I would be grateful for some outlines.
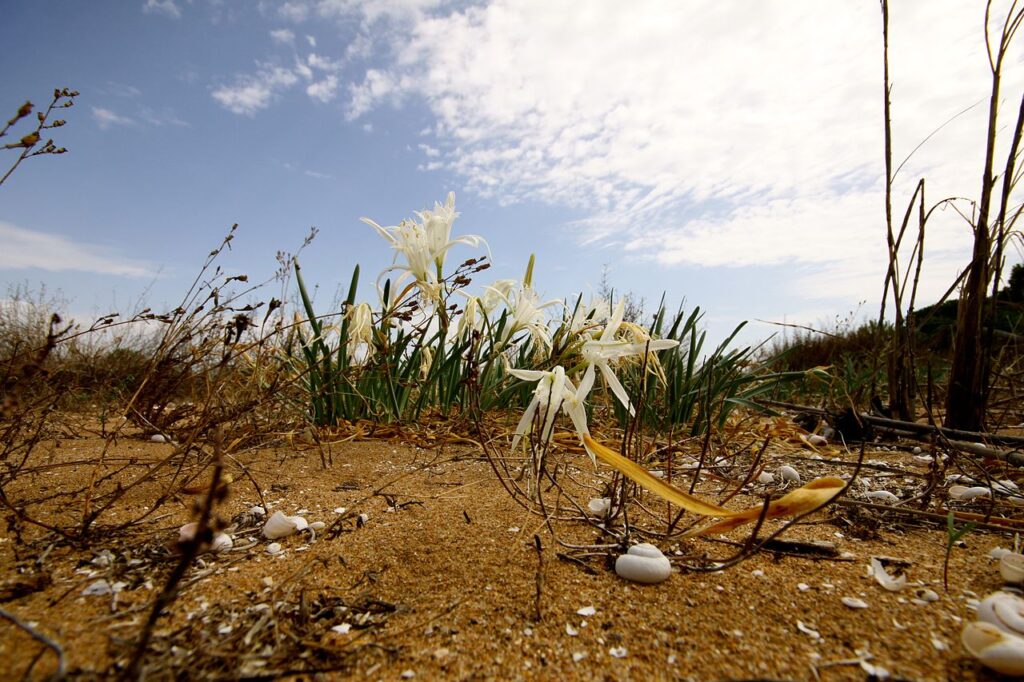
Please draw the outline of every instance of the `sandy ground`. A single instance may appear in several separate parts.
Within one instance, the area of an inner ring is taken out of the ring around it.
[[[950,555],[948,592],[942,586],[945,529],[864,511],[851,524],[849,507],[834,507],[787,531],[785,539],[830,541],[842,557],[819,558],[763,552],[722,572],[693,572],[694,556],[726,557],[735,548],[710,540],[655,541],[677,564],[668,582],[648,587],[622,581],[600,555],[571,562],[537,515],[527,512],[507,494],[479,449],[464,443],[425,449],[394,439],[331,444],[332,467],[322,469],[318,450],[304,445],[252,451],[243,458],[270,508],[328,524],[314,538],[308,531],[279,540],[283,552],[271,556],[254,520],[236,516],[261,502],[249,480],[236,471],[222,515],[236,520],[233,551],[203,555],[189,568],[176,601],[158,622],[145,663],[148,680],[253,677],[303,679],[870,680],[857,658],[885,669],[895,680],[996,680],[962,653],[958,632],[973,615],[967,604],[1002,586],[990,548],[1012,544],[1010,536],[975,530]],[[178,527],[192,518],[191,497],[183,495],[130,532],[97,537],[89,546],[73,547],[27,530],[28,547],[16,543],[9,529],[0,540],[0,576],[6,589],[1,607],[61,646],[72,678],[109,678],[125,665],[154,599],[174,565]],[[0,678],[43,679],[57,668],[54,653],[6,620],[0,620]],[[889,593],[866,573],[872,555],[901,559],[912,588]],[[60,441],[51,461],[87,460],[103,448],[103,440],[84,437]],[[58,490],[84,471],[70,466],[38,472],[21,492]],[[147,460],[165,455],[173,446],[123,438],[109,454]],[[589,544],[600,541],[596,529],[575,520],[555,523],[559,541]],[[46,575],[47,587],[12,599],[9,588]],[[137,494],[109,517],[115,519],[144,509],[146,494]],[[565,455],[579,466],[580,484],[599,480],[587,459]],[[842,469],[798,460],[806,474],[843,473]],[[771,468],[791,459],[794,449],[772,450]],[[927,586],[940,596],[934,603],[915,600],[916,590]],[[74,503],[52,508],[50,520],[76,513]],[[844,596],[862,599],[868,607],[853,610],[841,603]],[[869,456],[894,461],[904,454],[880,451]],[[826,448],[826,458],[847,456],[836,448]],[[741,542],[749,529],[728,534]]]

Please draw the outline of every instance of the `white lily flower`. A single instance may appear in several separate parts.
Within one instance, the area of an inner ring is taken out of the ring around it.
[[[587,365],[581,385],[593,386],[595,367],[599,368],[611,391],[632,417],[635,412],[628,395],[612,369],[611,364],[625,357],[668,349],[678,345],[678,341],[669,339],[653,340],[643,343],[636,343],[615,339],[615,335],[623,324],[624,301],[620,301],[599,338],[586,341],[582,346],[581,353]]]
[[[459,341],[463,340],[467,335],[478,329],[482,321],[481,319],[482,315],[480,311],[480,302],[478,298],[471,296],[467,296],[467,301],[459,321],[456,333],[455,339]]]
[[[562,409],[570,418],[582,441],[583,435],[589,435],[584,400],[591,387],[585,377],[578,390],[565,375],[564,367],[557,366],[549,371],[510,369],[509,374],[524,381],[538,382],[534,395],[517,426],[512,445],[513,452],[522,438],[527,432],[538,410],[544,410],[544,420],[540,437],[542,442],[546,442],[550,437],[558,411]]]
[[[447,250],[457,244],[462,244],[476,248],[482,243],[486,246],[486,241],[478,235],[466,235],[451,239],[451,231],[453,222],[460,214],[454,210],[455,195],[453,191],[448,193],[444,207],[436,201],[433,211],[425,210],[416,214],[422,222],[423,228],[428,238],[438,273],[440,277]]]
[[[587,327],[607,322],[612,314],[609,303],[603,298],[591,296],[589,304],[585,306],[581,305],[577,306],[571,318],[567,324],[571,334],[577,334]]]
[[[364,344],[369,348],[372,342],[372,309],[368,303],[360,303],[350,308],[346,316],[350,324],[347,331],[348,339],[348,353],[350,358],[354,358],[360,346]]]
[[[504,301],[509,311],[509,315],[502,336],[502,342],[506,342],[515,334],[522,330],[529,331],[533,345],[549,349],[551,345],[551,333],[548,327],[543,310],[548,307],[561,304],[560,300],[553,300],[542,303],[539,302],[539,296],[531,286],[523,284],[519,289],[504,293],[496,289],[487,287]]]
[[[514,279],[500,279],[485,288],[483,295],[479,299],[481,307],[485,314],[490,314],[501,304],[506,301],[509,293],[518,282]]]
[[[465,235],[452,239],[450,235],[453,222],[458,215],[454,208],[454,193],[449,193],[444,207],[435,201],[435,209],[416,212],[423,224],[410,220],[403,220],[398,226],[384,227],[366,217],[360,219],[372,227],[396,249],[395,261],[402,255],[406,261],[406,265],[394,265],[382,272],[381,277],[392,270],[401,270],[405,272],[396,283],[396,286],[412,275],[425,298],[436,300],[440,297],[440,281],[443,276],[443,265],[447,251],[458,243],[475,247],[487,243],[482,237],[475,235]]]

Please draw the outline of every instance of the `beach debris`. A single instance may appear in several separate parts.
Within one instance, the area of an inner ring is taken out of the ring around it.
[[[1024,676],[1024,638],[1006,632],[988,622],[972,622],[965,626],[961,634],[961,641],[965,650],[983,665],[997,672],[1011,676]]]
[[[611,647],[609,650],[609,654],[614,658],[623,658],[627,656],[628,652],[625,647],[620,646],[618,647]]]
[[[990,624],[1007,633],[1018,636],[1024,636],[1024,599],[1012,593],[1000,591],[990,594],[977,605],[977,616],[979,620]]]
[[[1008,552],[1000,557],[999,569],[1004,581],[1010,584],[1019,584],[1024,583],[1024,554]]]
[[[816,640],[821,638],[820,633],[816,630],[806,625],[801,621],[797,619],[796,624],[797,629],[802,633],[808,635],[812,639]]]
[[[590,617],[596,615],[596,609],[593,605],[588,605],[577,610],[577,614],[584,617]]]
[[[764,471],[757,476],[757,481],[762,484],[770,484],[774,483],[775,477],[773,473]]]
[[[307,528],[309,524],[306,519],[300,516],[288,516],[280,511],[276,511],[267,521],[263,529],[263,536],[272,540],[286,537]]]
[[[883,490],[877,490],[875,491],[871,491],[865,494],[865,497],[871,499],[889,504],[894,504],[900,501],[899,497],[889,491]]]
[[[984,486],[977,486],[969,487],[961,485],[954,485],[949,488],[949,496],[953,499],[961,501],[969,501],[983,497],[991,497],[993,491],[989,488]]]
[[[858,598],[848,597],[842,597],[841,602],[847,607],[853,609],[868,609],[868,604],[863,600]]]
[[[895,578],[888,573],[880,560],[873,556],[870,561],[869,573],[882,587],[888,591],[894,592],[902,590],[907,586],[907,579],[905,575],[901,575]]]
[[[233,540],[229,534],[221,532],[215,534],[212,541],[209,546],[204,546],[199,549],[202,551],[223,552],[229,550],[233,547]],[[182,545],[193,540],[198,529],[198,522],[191,522],[182,526],[179,530],[179,544]]]
[[[635,582],[647,584],[656,584],[664,581],[671,575],[671,563],[657,547],[648,543],[641,543],[629,548],[628,553],[617,557],[615,565],[615,572],[622,578]]]
[[[784,465],[780,467],[779,472],[780,477],[787,483],[793,483],[799,485],[801,482],[800,474],[792,467],[788,465]]]
[[[606,497],[590,499],[587,506],[589,512],[596,517],[602,517],[607,514],[611,506],[611,499]]]
[[[273,555],[277,555],[281,554],[283,550],[281,543],[274,542],[269,544],[266,548],[266,553]]]

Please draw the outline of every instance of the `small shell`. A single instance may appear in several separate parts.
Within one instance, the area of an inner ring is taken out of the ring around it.
[[[841,600],[842,603],[849,608],[854,609],[864,609],[868,608],[868,604],[864,601],[858,598],[847,597],[843,597]]]
[[[879,559],[872,557],[870,565],[870,573],[880,585],[888,591],[895,592],[904,589],[907,585],[907,579],[905,575],[894,578],[887,572]]]
[[[827,445],[827,440],[824,436],[816,434],[809,434],[806,439],[809,444],[815,446],[820,446]]]
[[[308,527],[306,519],[300,516],[288,516],[277,510],[267,521],[263,529],[263,535],[268,539],[276,539],[286,537],[295,533]]]
[[[655,584],[665,581],[671,573],[671,564],[658,548],[648,543],[641,543],[630,548],[626,554],[618,557],[615,566],[616,573],[624,579],[645,584]]]
[[[1024,554],[1008,552],[1000,558],[1000,572],[1003,578],[1006,583],[1015,584],[1024,583]]]
[[[275,555],[282,553],[282,547],[280,543],[275,542],[270,544],[266,547],[266,551],[268,554]]]
[[[779,468],[779,473],[783,480],[787,482],[792,482],[799,485],[802,481],[800,475],[792,466],[784,465]]]
[[[762,484],[772,484],[775,479],[774,474],[769,472],[763,472],[758,475],[757,481]]]
[[[611,499],[606,497],[604,498],[596,498],[590,499],[587,505],[588,511],[593,515],[597,517],[602,517],[606,515],[611,505]]]
[[[1000,547],[995,547],[989,551],[988,555],[990,558],[1000,560],[1004,555],[1012,553],[1012,551],[1008,549]]]
[[[575,612],[580,616],[589,617],[596,615],[596,608],[591,605],[589,606],[582,607]]]
[[[326,527],[326,523],[322,521],[317,521],[309,524],[309,528],[310,528],[316,531],[322,530]]]
[[[157,433],[151,436],[149,440],[155,443],[165,443],[169,442],[168,438],[162,434]]]
[[[1004,494],[1009,493],[1019,493],[1020,491],[1018,485],[1011,480],[1007,479],[996,481],[995,487],[997,491]]]
[[[217,533],[214,537],[210,547],[211,551],[218,553],[230,550],[233,546],[233,540],[230,535],[223,533]]]
[[[900,501],[896,495],[886,490],[878,490],[876,491],[872,491],[865,494],[867,498],[884,502],[888,504],[894,504]]]
[[[223,533],[217,533],[214,537],[209,547],[203,547],[202,550],[206,551],[221,552],[229,550],[233,547],[233,541],[230,535]],[[198,528],[198,522],[191,522],[182,526],[179,530],[179,544],[183,544],[192,541]]]
[[[964,649],[972,656],[987,667],[1000,673],[1011,676],[1024,675],[1024,638],[1009,634],[986,622],[971,622],[962,630],[961,639]]]
[[[1020,636],[1024,635],[1024,599],[1008,592],[997,592],[991,594],[981,601],[977,608],[977,616],[979,620],[990,624],[1008,633]]]
[[[968,487],[960,485],[955,485],[949,488],[949,494],[951,498],[963,501],[969,501],[981,497],[990,497],[992,493],[991,489],[981,486]]]

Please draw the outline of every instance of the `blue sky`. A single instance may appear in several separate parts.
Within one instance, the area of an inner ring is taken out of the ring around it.
[[[69,86],[82,94],[54,138],[71,151],[62,157],[29,159],[0,190],[0,283],[60,289],[82,317],[141,300],[157,308],[176,304],[204,257],[234,222],[241,228],[223,266],[260,279],[276,269],[275,252],[295,250],[312,225],[321,233],[301,257],[306,280],[320,285],[323,306],[360,262],[365,292],[391,258],[388,247],[359,217],[391,225],[455,191],[460,218],[454,232],[484,235],[495,257],[486,279],[520,276],[531,251],[537,254],[536,284],[548,298],[596,289],[605,263],[617,288],[633,290],[653,305],[661,295],[705,308],[712,335],[720,338],[739,321],[761,319],[816,324],[855,309],[877,310],[885,264],[882,179],[880,17],[876,1],[825,3],[808,0],[750,2],[441,2],[437,0],[97,0],[8,2],[0,32],[0,80],[10,114],[27,98],[42,105],[53,87]],[[980,2],[939,1],[893,4],[891,24],[895,151],[898,162],[939,125],[988,94]],[[918,178],[927,176],[929,198],[978,195],[986,107],[982,103],[955,119],[913,156],[897,181],[895,203],[900,214]],[[943,211],[930,224],[922,296],[925,303],[942,293],[969,258],[970,229],[953,211]],[[1010,116],[1024,81],[1017,49],[1004,88]],[[749,339],[774,330],[755,324]],[[477,255],[460,246],[450,259]]]

